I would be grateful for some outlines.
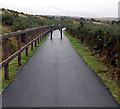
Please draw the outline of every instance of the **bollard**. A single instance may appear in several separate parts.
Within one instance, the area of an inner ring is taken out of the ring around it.
[[[62,38],[62,27],[59,23],[59,28],[61,36],[61,40]]]
[[[50,38],[52,41],[53,30],[54,24],[50,26],[51,38]]]

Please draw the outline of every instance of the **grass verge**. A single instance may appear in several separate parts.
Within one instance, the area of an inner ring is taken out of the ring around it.
[[[9,64],[9,80],[5,80],[4,77],[4,69],[1,69],[2,75],[1,74],[0,76],[2,76],[2,80],[1,78],[0,83],[2,83],[2,85],[0,87],[0,91],[1,91],[6,87],[9,82],[14,80],[16,78],[14,78],[16,74],[16,72],[18,72],[26,62],[30,59],[30,57],[34,54],[36,50],[46,39],[48,35],[46,36],[41,40],[39,44],[38,43],[36,48],[35,46],[33,50],[32,51],[30,45],[28,49],[30,50],[28,50],[29,52],[29,56],[26,56],[25,54],[25,50],[21,53],[22,61],[21,59],[22,63],[21,61],[22,65],[22,66],[18,66],[18,57],[14,58]]]
[[[68,34],[66,30],[64,30],[64,33],[68,38],[73,46],[76,50],[81,56],[91,69],[95,72],[96,72],[97,76],[102,80],[106,87],[107,88],[109,89],[111,93],[114,97],[116,101],[120,104],[120,89],[117,82],[119,81],[111,80],[109,77],[109,72],[101,72],[102,71],[107,71],[107,67],[103,64],[102,63],[97,57],[93,56],[92,55],[91,51],[89,49],[85,44],[81,43],[81,41],[77,39],[72,37],[72,36]],[[99,73],[100,71],[101,73]]]

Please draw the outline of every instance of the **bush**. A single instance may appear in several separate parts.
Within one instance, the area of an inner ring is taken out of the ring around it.
[[[92,22],[80,21],[80,23],[76,28],[73,23],[73,26],[69,26],[67,29],[67,30],[72,36],[76,36],[77,34],[77,38],[81,40],[81,42],[83,42],[87,44],[92,51],[94,55],[94,52],[96,55],[96,53],[100,55],[102,57],[104,57],[104,63],[111,66],[116,67],[118,68],[120,64],[120,30],[119,32],[120,23],[116,22],[118,23],[112,24],[103,24],[97,25],[99,24],[93,24]]]
[[[2,17],[2,21],[3,25],[6,25],[11,26],[12,25],[14,20],[14,16],[13,16],[9,14],[3,14]]]

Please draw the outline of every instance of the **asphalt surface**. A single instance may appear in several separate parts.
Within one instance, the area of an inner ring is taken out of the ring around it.
[[[15,79],[4,91],[2,96],[3,100],[3,107],[117,107],[118,105],[113,98],[110,93],[104,86],[103,84],[93,71],[92,71],[74,49],[69,41],[63,33],[63,37],[62,41],[60,38],[60,34],[58,30],[55,30],[53,34],[53,41],[52,39],[51,41],[49,36],[46,41],[38,48],[36,52],[32,57],[18,73],[15,78]]]

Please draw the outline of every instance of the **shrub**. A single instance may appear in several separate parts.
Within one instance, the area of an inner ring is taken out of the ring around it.
[[[14,16],[13,16],[9,14],[3,14],[2,17],[2,21],[3,25],[6,25],[11,26],[12,25],[14,20]]]

